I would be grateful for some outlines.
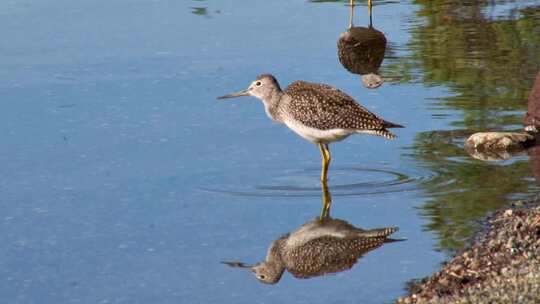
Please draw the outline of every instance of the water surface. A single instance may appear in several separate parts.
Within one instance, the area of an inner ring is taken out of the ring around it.
[[[540,64],[540,7],[533,1],[413,1],[379,1],[374,8],[372,25],[385,34],[388,43],[380,74],[394,79],[371,91],[362,86],[358,75],[349,73],[337,59],[337,39],[348,28],[349,10],[344,1],[117,1],[110,3],[59,1],[5,1],[0,4],[0,32],[5,41],[0,48],[0,91],[2,98],[0,205],[0,278],[0,297],[10,303],[344,303],[387,303],[403,294],[407,281],[430,274],[476,230],[478,220],[510,199],[525,198],[538,189],[527,153],[498,163],[472,159],[462,148],[464,139],[474,131],[519,129],[528,92]],[[399,226],[397,237],[408,239],[368,253],[350,271],[301,281],[286,274],[276,286],[261,285],[249,273],[219,264],[222,260],[261,261],[271,241],[319,215],[322,195],[318,181],[320,158],[317,148],[266,117],[260,102],[253,98],[217,102],[216,96],[244,88],[260,73],[273,73],[283,86],[297,79],[328,83],[347,92],[372,111],[407,127],[396,131],[397,141],[359,135],[331,146],[333,155],[329,185],[333,200],[332,215],[363,228]],[[356,10],[354,26],[368,26],[369,20],[364,1]]]

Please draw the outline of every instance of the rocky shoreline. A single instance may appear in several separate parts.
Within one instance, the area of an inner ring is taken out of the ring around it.
[[[418,282],[411,284],[408,296],[397,299],[396,304],[411,303],[540,303],[540,195],[530,201],[519,201],[492,214],[486,221],[487,229],[474,241],[470,247],[444,265],[440,271]]]

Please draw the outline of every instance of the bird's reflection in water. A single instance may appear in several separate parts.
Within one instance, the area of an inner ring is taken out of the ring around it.
[[[354,6],[350,6],[350,12],[349,27],[347,31],[341,34],[337,43],[338,49],[338,57],[341,64],[351,73],[361,75],[361,79],[364,86],[368,88],[379,88],[383,83],[383,79],[379,74],[379,69],[384,58],[387,41],[385,35],[373,27],[372,20],[371,7],[369,7],[369,27],[353,27]]]
[[[230,266],[249,269],[261,283],[274,284],[278,282],[286,269],[296,278],[309,278],[348,270],[366,253],[379,247],[386,243],[398,241],[387,237],[397,231],[397,227],[382,228],[365,230],[354,226],[343,220],[330,218],[331,197],[327,186],[324,182],[322,186],[323,194],[323,207],[319,217],[306,223],[294,231],[283,236],[271,243],[265,261],[253,265],[249,265],[241,262],[222,262]]]

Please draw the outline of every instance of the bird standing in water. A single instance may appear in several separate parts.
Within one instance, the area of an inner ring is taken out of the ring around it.
[[[386,128],[399,128],[403,126],[382,119],[357,103],[354,99],[341,91],[328,85],[297,81],[290,85],[283,91],[274,76],[265,74],[257,77],[247,89],[234,93],[219,97],[219,99],[232,98],[242,96],[255,96],[263,102],[266,113],[272,120],[284,124],[296,133],[319,147],[322,157],[322,163],[321,182],[326,183],[328,168],[331,158],[328,143],[342,140],[352,134],[365,133],[384,137],[388,139],[394,139],[395,135],[389,132]]]

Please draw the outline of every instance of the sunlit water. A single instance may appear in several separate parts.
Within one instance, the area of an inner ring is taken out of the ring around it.
[[[484,162],[471,158],[462,148],[466,136],[478,130],[519,129],[533,77],[540,68],[540,8],[532,1],[489,6],[459,1],[375,2],[373,24],[389,40],[380,74],[396,79],[373,91],[362,87],[359,76],[349,73],[337,60],[336,41],[347,28],[349,15],[345,2],[264,1],[117,1],[104,3],[64,1],[5,1],[0,4],[0,32],[4,41],[0,49],[1,136],[0,219],[0,300],[9,303],[387,303],[403,294],[407,281],[430,274],[473,233],[478,220],[510,199],[525,198],[538,189],[526,152],[506,161]],[[301,281],[286,274],[276,286],[260,285],[249,272],[224,266],[222,260],[261,261],[272,241],[318,216],[321,206],[319,149],[266,118],[261,103],[252,97],[220,102],[214,97],[245,88],[258,73],[274,73],[283,86],[297,79],[328,83],[347,92],[380,116],[407,126],[394,132],[399,136],[395,142],[369,136],[354,136],[331,147],[333,159],[329,184],[333,199],[332,216],[364,228],[400,226],[397,236],[408,241],[389,244],[364,256],[350,271]],[[353,24],[368,25],[367,7],[358,6]]]

